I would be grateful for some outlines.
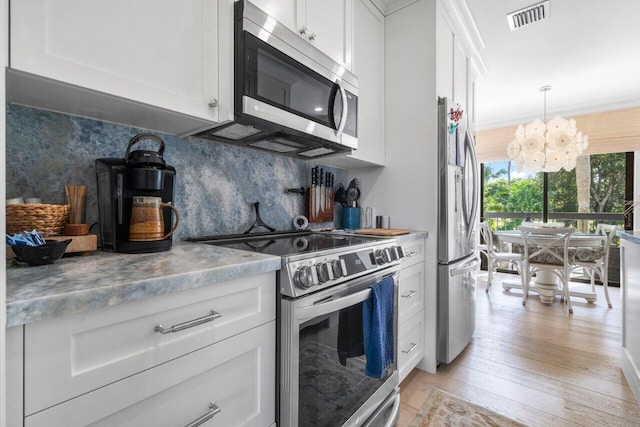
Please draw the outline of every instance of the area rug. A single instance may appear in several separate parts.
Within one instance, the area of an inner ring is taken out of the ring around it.
[[[446,426],[452,426],[477,427],[492,426],[498,427],[509,426],[524,426],[524,425],[504,416],[449,394],[438,389],[434,388],[412,423],[409,427]]]

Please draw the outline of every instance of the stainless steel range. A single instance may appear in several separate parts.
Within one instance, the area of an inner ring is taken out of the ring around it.
[[[237,249],[254,251],[282,257],[282,268],[278,275],[279,302],[278,313],[279,367],[279,426],[392,426],[397,422],[399,411],[399,378],[397,367],[397,295],[400,258],[404,257],[404,252],[394,239],[376,238],[330,233],[305,232],[254,233],[223,238],[207,237],[189,240]],[[367,311],[373,298],[373,287],[380,284],[393,282],[393,321],[391,361],[384,369],[373,375],[366,354],[372,354],[365,336],[369,327]]]

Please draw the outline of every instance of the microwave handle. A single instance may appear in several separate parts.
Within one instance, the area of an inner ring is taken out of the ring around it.
[[[346,91],[341,84],[340,80],[337,80],[336,83],[340,92],[342,101],[342,113],[339,125],[336,131],[336,136],[341,136],[344,130],[346,123],[348,112],[348,101]]]

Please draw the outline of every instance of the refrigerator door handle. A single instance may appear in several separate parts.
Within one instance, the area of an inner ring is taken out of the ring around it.
[[[467,237],[470,238],[474,227],[477,214],[479,198],[479,190],[478,186],[479,174],[477,164],[477,158],[473,139],[472,139],[468,130],[467,129],[465,137],[465,145],[467,146],[470,159],[470,166],[472,170],[472,200],[470,212],[467,212]]]
[[[470,261],[471,263],[459,268],[451,270],[450,272],[450,276],[453,277],[459,276],[475,270],[477,270],[479,262],[477,258],[474,258]]]

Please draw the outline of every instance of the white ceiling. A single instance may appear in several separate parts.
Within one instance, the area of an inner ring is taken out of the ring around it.
[[[547,94],[547,117],[555,115],[572,116],[591,112],[604,111],[640,105],[640,0],[550,0],[550,14],[547,20],[531,24],[511,32],[505,16],[509,13],[539,2],[539,0],[466,0],[485,45],[479,51],[488,71],[477,81],[476,124],[478,129],[487,129],[526,122],[543,116],[543,94],[539,90],[540,86],[549,85],[553,87]]]

